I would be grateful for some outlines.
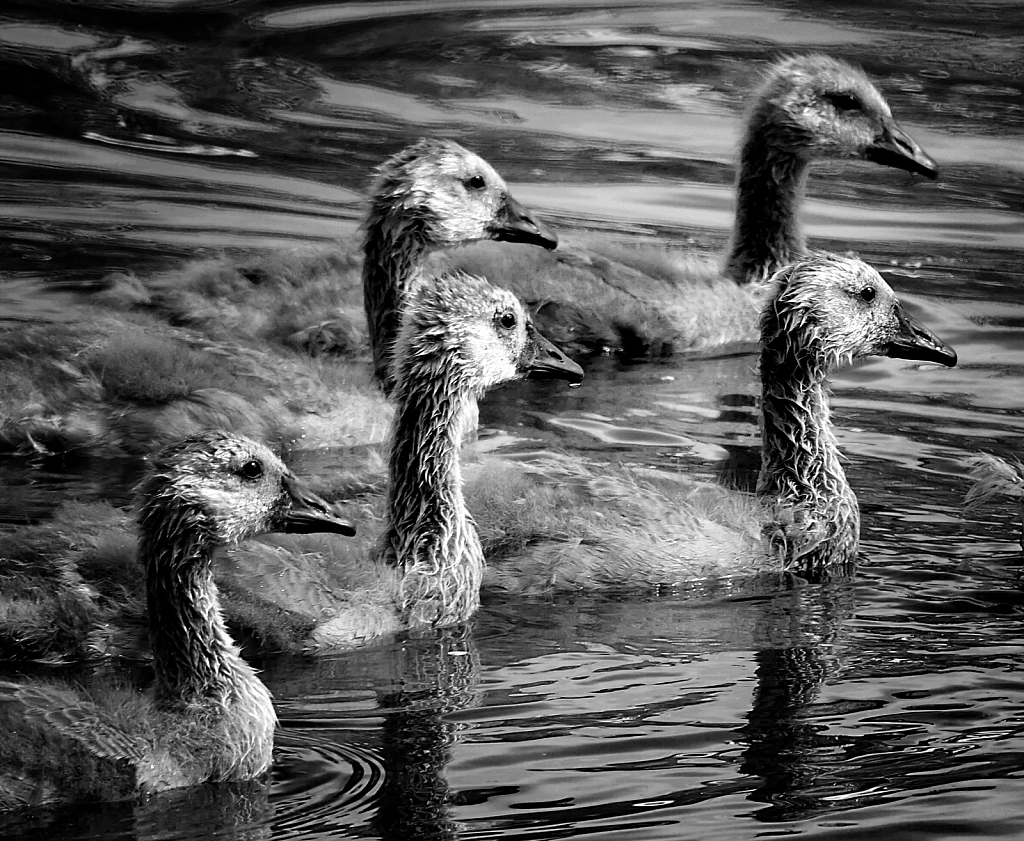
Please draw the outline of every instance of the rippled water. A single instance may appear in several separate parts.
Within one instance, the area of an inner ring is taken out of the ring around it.
[[[783,593],[708,591],[704,596],[487,603],[468,631],[438,633],[317,661],[271,660],[262,664],[283,721],[271,784],[209,788],[145,802],[18,818],[3,828],[12,837],[110,838],[738,838],[773,837],[956,839],[1019,836],[1024,748],[1021,556],[1010,505],[962,518],[963,458],[983,450],[1011,457],[1024,452],[1024,10],[1016,3],[557,3],[546,0],[289,4],[277,2],[12,2],[0,9],[0,316],[59,317],[62,297],[116,269],[144,270],[227,249],[286,247],[351,235],[361,214],[370,167],[423,133],[457,137],[495,163],[521,198],[570,236],[589,229],[632,243],[659,236],[710,252],[723,246],[731,213],[732,168],[740,116],[754,67],[786,51],[824,50],[863,64],[888,97],[899,120],[944,169],[936,184],[857,161],[816,165],[804,217],[814,244],[857,252],[883,270],[917,316],[957,348],[962,363],[953,371],[875,359],[835,377],[836,422],[863,513],[863,556],[856,580]],[[518,459],[556,447],[596,462],[615,460],[749,484],[758,467],[753,356],[740,352],[629,366],[596,359],[579,391],[522,384],[492,395],[482,410],[491,445]],[[138,465],[7,462],[0,504],[37,517],[61,494],[124,500]]]

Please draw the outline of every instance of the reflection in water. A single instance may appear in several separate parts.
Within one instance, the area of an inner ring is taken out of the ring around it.
[[[381,696],[379,705],[384,714],[382,745],[385,775],[374,825],[385,841],[407,841],[412,838],[433,841],[455,838],[458,827],[450,816],[451,796],[444,771],[457,735],[457,725],[445,719],[446,714],[478,704],[479,660],[470,632],[462,626],[411,639],[402,649],[396,689]]]
[[[170,797],[163,797],[144,802],[134,810],[137,838],[145,839],[161,836],[193,837],[206,833],[244,841],[262,841],[271,837],[271,822],[274,810],[269,798],[271,784],[267,778],[228,786],[201,786]]]
[[[749,795],[749,799],[770,805],[756,813],[757,819],[774,822],[805,818],[831,808],[827,798],[835,793],[835,782],[829,779],[841,739],[830,735],[807,714],[823,682],[835,669],[835,644],[844,619],[853,611],[853,590],[849,584],[835,581],[825,585],[802,588],[767,601],[756,633],[770,645],[757,652],[755,701],[741,732],[747,745],[740,771],[765,778],[763,784]]]
[[[835,580],[826,585],[806,585],[770,595],[755,587],[712,610],[667,599],[648,599],[641,605],[607,600],[558,603],[544,620],[544,635],[569,641],[595,640],[585,652],[509,662],[500,672],[485,671],[497,718],[484,733],[470,734],[469,741],[490,742],[487,732],[508,730],[534,760],[512,778],[517,786],[463,789],[460,803],[485,805],[490,800],[508,800],[514,811],[499,810],[485,825],[509,835],[528,827],[530,836],[539,839],[633,830],[637,837],[675,838],[693,810],[698,823],[717,811],[734,810],[739,796],[771,805],[756,816],[765,821],[800,820],[835,807],[827,798],[837,792],[827,778],[835,758],[829,751],[843,740],[826,735],[807,715],[825,679],[836,674],[836,650],[843,624],[854,608],[852,582]],[[745,656],[728,672],[702,674],[700,650],[730,638],[741,648],[756,644],[753,701],[738,732],[742,753],[722,748],[731,741],[709,737],[725,723],[745,716],[741,706],[732,711],[731,689],[749,680],[750,664]],[[514,698],[529,706],[539,705],[549,684],[553,698],[515,728]],[[579,755],[563,755],[555,747],[571,735]],[[564,788],[542,785],[545,766],[554,779],[564,780]],[[618,653],[595,642],[617,639]],[[543,800],[517,793],[547,791]],[[502,660],[498,651],[487,650],[487,660]],[[486,819],[481,816],[466,825],[474,829]],[[514,638],[508,641],[510,656],[516,651]],[[522,607],[531,622],[540,618]],[[561,699],[576,696],[575,705]],[[568,686],[556,691],[559,680]]]
[[[262,779],[238,783],[200,786],[188,789],[168,792],[132,803],[82,804],[57,810],[34,810],[10,816],[0,815],[0,831],[5,839],[36,838],[89,839],[98,837],[123,839],[186,838],[229,838],[238,841],[263,841],[271,837],[274,808],[269,798],[270,780]]]

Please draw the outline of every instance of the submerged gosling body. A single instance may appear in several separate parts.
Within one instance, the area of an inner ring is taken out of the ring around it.
[[[4,684],[0,688],[0,710],[6,734],[0,745],[0,806],[119,798],[201,783],[251,779],[270,767],[276,717],[268,691],[242,657],[225,628],[212,569],[213,550],[266,531],[355,533],[326,502],[304,489],[271,451],[248,439],[221,431],[194,435],[154,456],[150,472],[139,488],[139,557],[146,579],[148,618],[156,681],[152,700],[130,698],[111,709],[74,691],[49,686]],[[106,701],[118,702],[116,693]]]
[[[525,555],[491,562],[485,585],[512,592],[563,589],[648,588],[689,584],[704,578],[788,571],[810,577],[848,568],[856,558],[859,541],[859,511],[855,495],[846,478],[830,417],[827,377],[839,365],[866,354],[923,360],[950,366],[956,364],[956,353],[908,315],[877,272],[859,260],[822,254],[802,260],[778,273],[761,319],[761,355],[763,456],[756,501],[734,491],[686,488],[673,493],[651,483],[607,476],[588,477],[589,496],[566,526],[574,541],[546,541]],[[587,517],[587,508],[600,512],[600,519]]]
[[[423,139],[386,160],[379,168],[364,229],[363,292],[375,375],[389,392],[394,384],[389,369],[393,345],[398,335],[403,301],[414,281],[419,277],[422,264],[428,252],[483,239],[530,243],[554,250],[558,239],[511,196],[503,179],[486,161],[451,140]]]

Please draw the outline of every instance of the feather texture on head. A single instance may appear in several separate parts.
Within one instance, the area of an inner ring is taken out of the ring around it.
[[[486,161],[451,140],[423,139],[386,160],[379,168],[365,225],[363,282],[364,298],[376,376],[389,391],[392,385],[389,368],[393,343],[397,337],[403,300],[420,274],[421,264],[429,251],[487,239],[538,244],[553,249],[558,239],[512,197],[503,179]]]

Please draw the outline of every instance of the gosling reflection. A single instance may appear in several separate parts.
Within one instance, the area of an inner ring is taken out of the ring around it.
[[[760,820],[770,822],[797,820],[834,809],[835,782],[832,778],[838,756],[854,739],[827,733],[827,726],[816,722],[810,711],[824,681],[836,671],[835,645],[843,622],[852,612],[854,604],[852,583],[848,580],[781,593],[765,605],[756,634],[765,646],[756,653],[756,686],[753,706],[740,733],[747,744],[740,772],[763,778],[763,783],[747,796],[751,800],[769,805],[753,815]]]
[[[271,781],[267,775],[258,779],[180,789],[136,801],[86,803],[49,809],[43,808],[0,814],[0,839],[53,838],[115,838],[126,841],[160,838],[224,838],[233,841],[269,841],[273,836],[274,804],[270,797]]]
[[[410,638],[398,656],[393,690],[379,697],[378,707],[384,714],[382,753],[385,767],[384,779],[374,826],[384,841],[440,841],[457,837],[459,827],[450,815],[452,797],[444,772],[460,727],[446,718],[447,714],[478,704],[480,666],[478,655],[469,631],[464,626],[429,632],[417,638]]]

